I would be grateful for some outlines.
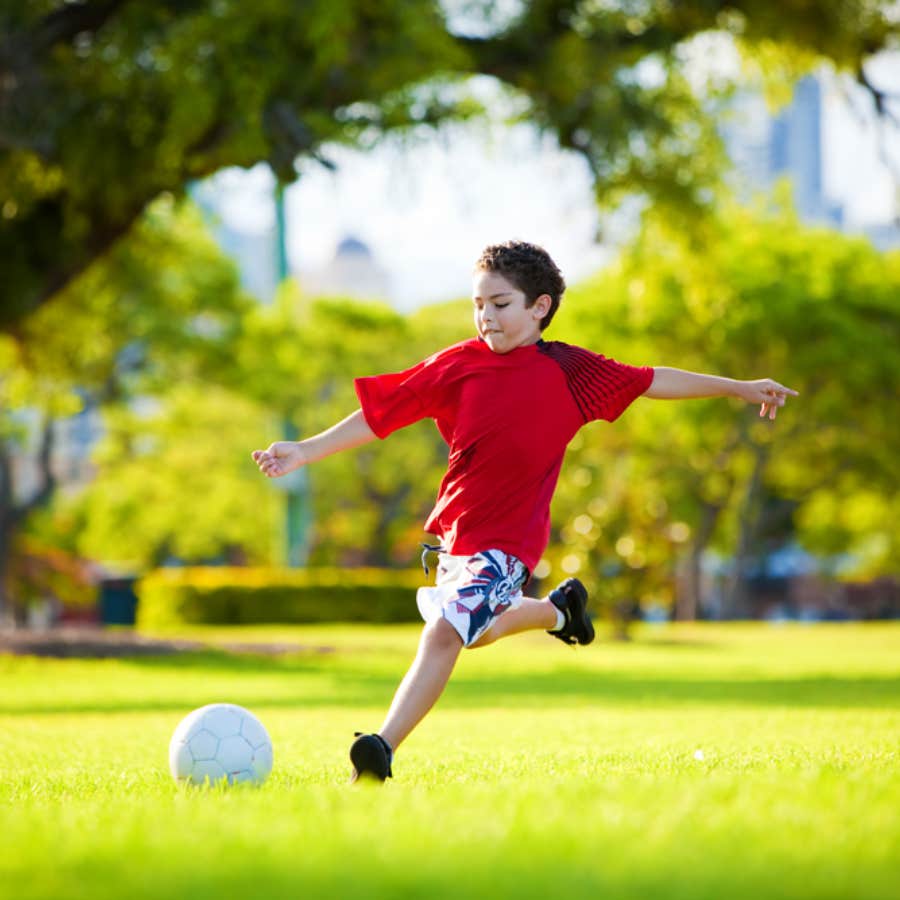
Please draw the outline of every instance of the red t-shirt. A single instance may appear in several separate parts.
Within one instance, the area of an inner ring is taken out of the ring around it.
[[[433,418],[449,447],[449,462],[434,508],[425,525],[426,532],[438,536],[447,553],[466,555],[497,548],[518,558],[532,571],[548,544],[550,529],[550,503],[567,445],[582,425],[597,419],[614,420],[653,382],[653,368],[628,366],[573,345],[542,341],[502,354],[495,353],[482,340],[473,338],[444,349],[404,372],[355,379],[355,386],[366,422],[379,439],[422,418]]]

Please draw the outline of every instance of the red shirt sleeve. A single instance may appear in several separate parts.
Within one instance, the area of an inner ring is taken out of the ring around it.
[[[445,378],[457,344],[401,372],[358,378],[353,382],[366,422],[378,438],[384,439],[393,432],[422,419],[438,417],[445,402],[451,379]]]
[[[585,422],[601,419],[612,422],[620,416],[636,398],[642,395],[652,383],[654,372],[653,368],[631,366],[582,348],[558,342],[552,342],[544,345],[544,352],[556,362],[564,372],[571,393]]]
[[[636,367],[600,356],[592,368],[592,384],[595,390],[595,400],[591,410],[593,419],[601,419],[612,422],[616,419],[640,396],[649,388],[653,380],[654,372],[653,367]]]

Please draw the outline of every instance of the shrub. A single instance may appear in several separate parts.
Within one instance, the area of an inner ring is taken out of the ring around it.
[[[339,569],[335,568],[281,569],[208,567],[204,568],[162,568],[149,573],[136,586],[138,598],[137,623],[139,627],[162,628],[186,624],[229,624],[357,622],[401,622],[419,620],[414,592],[421,583],[421,575],[414,571],[378,569]]]

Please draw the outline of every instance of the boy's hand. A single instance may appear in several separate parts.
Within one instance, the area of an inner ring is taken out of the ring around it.
[[[270,478],[283,476],[308,463],[308,461],[299,443],[287,441],[280,441],[272,444],[265,450],[257,450],[252,452],[252,457],[257,464],[261,472]]]
[[[765,417],[767,413],[770,420],[775,420],[777,409],[784,406],[788,396],[798,396],[798,392],[788,388],[771,379],[759,379],[759,380],[739,382],[739,396],[749,403],[761,403],[759,417]]]

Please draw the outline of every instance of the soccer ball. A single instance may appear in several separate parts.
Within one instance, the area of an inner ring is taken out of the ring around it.
[[[248,710],[234,704],[218,703],[199,708],[187,715],[176,728],[169,745],[169,759],[170,771],[177,782],[200,785],[217,783],[227,779],[229,785],[238,782],[261,784],[270,773],[273,763],[272,743],[262,723]]]

